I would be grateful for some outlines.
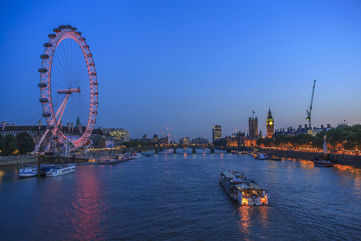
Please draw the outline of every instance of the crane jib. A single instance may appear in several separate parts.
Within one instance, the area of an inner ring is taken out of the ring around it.
[[[311,100],[309,108],[306,112],[306,119],[308,122],[308,127],[311,129],[312,128],[311,123],[311,118],[313,103],[315,88],[316,80],[314,80],[313,85],[312,91]]]

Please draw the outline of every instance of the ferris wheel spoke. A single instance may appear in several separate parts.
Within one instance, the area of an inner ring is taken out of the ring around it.
[[[65,109],[66,106],[70,96],[70,94],[66,94],[66,95],[62,103],[58,109],[55,117],[56,124],[54,129],[53,130],[53,134],[55,135],[58,130],[61,123],[62,119]]]
[[[53,74],[54,73],[52,77],[54,78],[53,83],[57,83],[57,77],[60,77],[62,73],[64,73],[66,69],[64,63],[64,62],[61,57],[62,56],[56,55],[55,56],[55,65],[53,65],[54,70]]]

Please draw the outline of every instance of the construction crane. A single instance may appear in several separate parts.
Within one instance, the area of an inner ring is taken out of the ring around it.
[[[308,127],[311,132],[312,132],[311,117],[313,102],[315,89],[316,81],[315,79],[313,83],[312,93],[310,105],[308,110],[306,110],[306,119],[308,122]]]

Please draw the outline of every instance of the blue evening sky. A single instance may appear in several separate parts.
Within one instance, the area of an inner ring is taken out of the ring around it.
[[[267,110],[270,106],[276,121],[276,128],[305,124],[305,111],[309,103],[313,79],[317,80],[313,117],[315,125],[330,123],[334,125],[345,120],[350,124],[361,123],[361,1],[306,0],[302,1],[271,1],[267,0],[239,1],[154,0],[130,1],[32,1],[2,0],[0,11],[1,94],[0,101],[0,121],[11,121],[20,124],[34,124],[40,119],[41,113],[38,90],[40,58],[43,49],[42,45],[53,28],[61,24],[70,24],[78,28],[86,37],[94,56],[98,73],[100,102],[97,125],[105,127],[122,127],[128,129],[134,138],[143,134],[164,133],[167,127],[176,138],[183,136],[199,136],[210,137],[212,124],[222,124],[225,134],[229,135],[235,129],[246,130],[250,113],[254,109],[259,118],[259,125],[264,129]],[[82,61],[73,61],[79,72],[84,70]]]

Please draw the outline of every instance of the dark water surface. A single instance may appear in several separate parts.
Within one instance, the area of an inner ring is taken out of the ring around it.
[[[59,177],[20,179],[16,178],[14,169],[0,169],[0,240],[165,240],[361,240],[361,170],[350,168],[315,168],[312,162],[302,161],[267,161],[255,160],[251,157],[227,154],[183,154],[161,154],[151,157],[146,157],[112,166],[83,165],[78,167],[75,173]],[[218,183],[218,175],[222,169],[235,169],[243,171],[247,176],[254,179],[268,190],[271,196],[271,207],[238,207],[227,197]]]

